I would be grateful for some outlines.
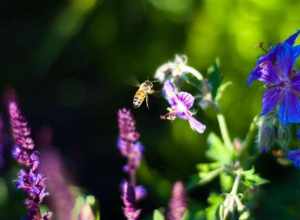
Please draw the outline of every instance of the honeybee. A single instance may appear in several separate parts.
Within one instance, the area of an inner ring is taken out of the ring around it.
[[[153,82],[149,81],[151,80],[147,80],[140,84],[140,85],[134,96],[133,101],[133,107],[135,108],[139,108],[145,100],[147,108],[149,108],[149,102],[148,97],[149,95],[154,93],[153,86]]]

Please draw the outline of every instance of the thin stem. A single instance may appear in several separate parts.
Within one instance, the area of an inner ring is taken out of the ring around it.
[[[243,145],[243,149],[247,149],[252,144],[253,140],[254,139],[256,134],[257,124],[258,116],[255,116],[251,123],[247,134],[246,137],[245,141]]]
[[[237,175],[236,175],[232,189],[230,193],[230,194],[235,195],[237,195],[238,191],[239,184],[241,179],[241,174],[238,170],[237,173]]]
[[[244,163],[246,162],[245,158],[247,158],[249,152],[249,148],[251,147],[254,140],[255,139],[258,126],[257,122],[259,117],[257,116],[255,116],[252,121],[248,130],[245,140],[241,149],[241,152],[239,154],[240,161]]]
[[[233,147],[229,134],[226,123],[224,115],[220,113],[217,114],[217,119],[219,124],[220,130],[222,137],[223,140],[226,147],[230,148],[232,151]]]

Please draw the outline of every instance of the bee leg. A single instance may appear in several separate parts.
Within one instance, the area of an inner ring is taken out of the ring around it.
[[[147,108],[149,109],[149,98],[147,94],[145,98]]]

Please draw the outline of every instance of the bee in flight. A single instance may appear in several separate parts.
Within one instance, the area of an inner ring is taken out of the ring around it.
[[[147,108],[149,108],[149,95],[154,93],[153,86],[153,82],[149,81],[151,80],[147,80],[140,84],[138,89],[135,94],[133,100],[133,107],[135,108],[139,108],[145,100]]]

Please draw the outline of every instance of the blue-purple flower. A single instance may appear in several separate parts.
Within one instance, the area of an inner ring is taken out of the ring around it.
[[[290,152],[289,150],[287,157],[293,164],[296,168],[300,168],[300,150],[291,150]]]
[[[265,115],[277,109],[278,106],[278,117],[280,122],[284,125],[291,123],[300,123],[300,72],[293,69],[293,67],[297,58],[300,54],[300,45],[294,46],[295,41],[300,33],[300,31],[298,31],[283,42],[276,45],[265,55],[260,57],[254,69],[250,74],[248,80],[248,84],[252,84],[254,80],[262,81],[266,86],[266,90],[263,97],[262,115]]]
[[[190,110],[192,107],[194,103],[195,98],[189,93],[187,92],[178,92],[174,84],[169,80],[167,80],[164,84],[163,89],[163,93],[170,106],[168,109],[169,112],[161,117],[163,119],[171,120],[175,120],[177,117],[181,119],[186,120],[189,122],[191,128],[199,133],[203,133],[205,130],[206,126],[196,119],[194,118],[192,113]]]

